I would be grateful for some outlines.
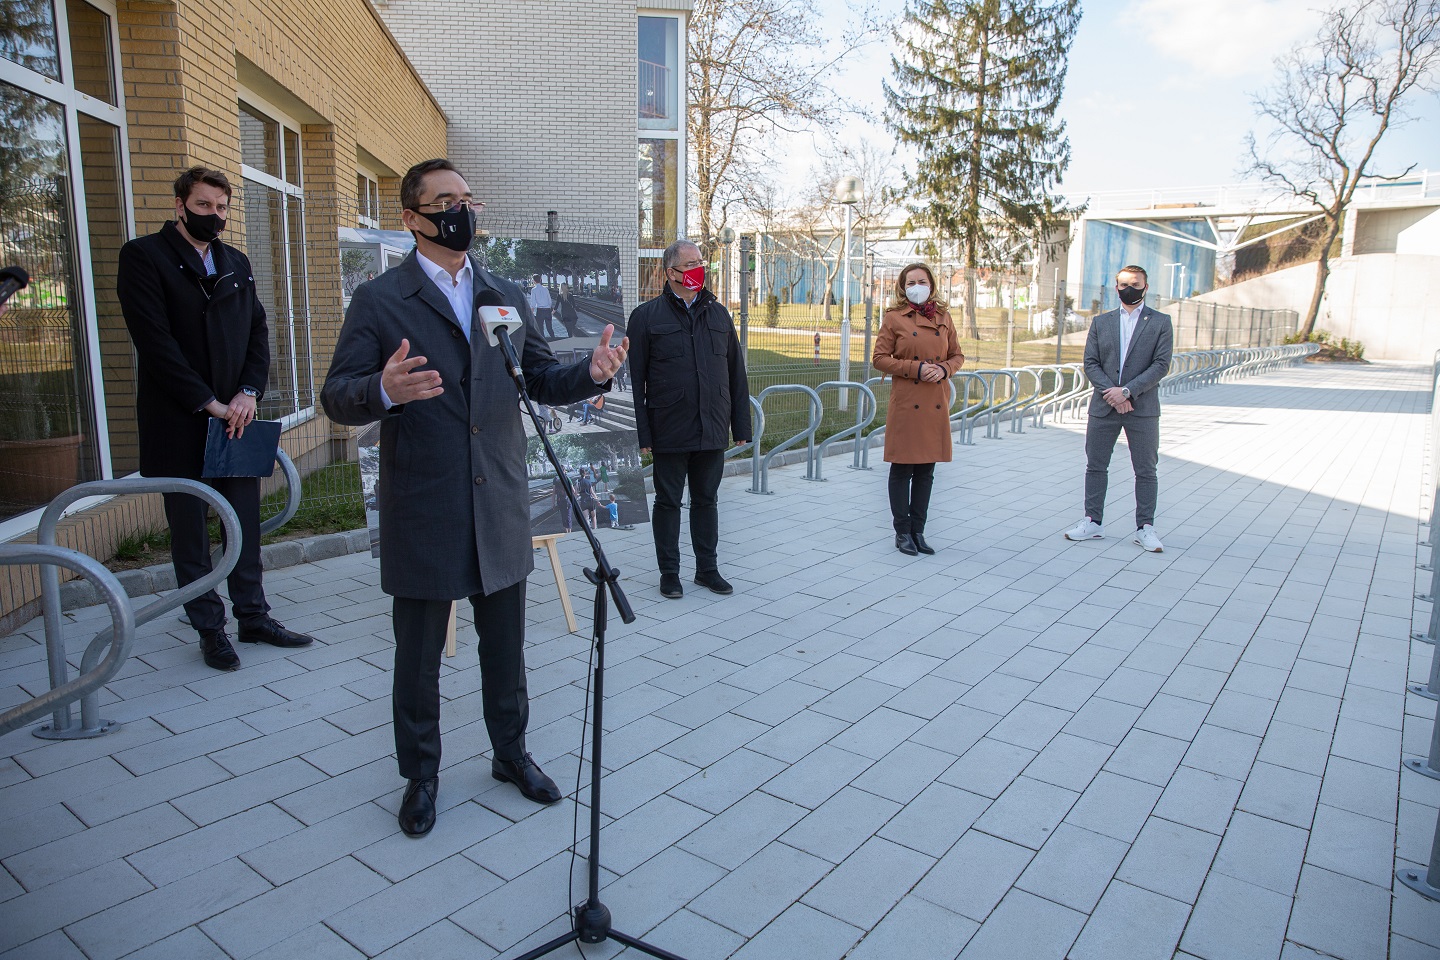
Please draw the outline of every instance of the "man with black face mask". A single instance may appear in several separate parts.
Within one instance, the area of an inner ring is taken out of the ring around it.
[[[265,310],[258,299],[250,263],[244,254],[218,240],[225,228],[232,190],[224,173],[197,166],[180,175],[174,183],[175,221],[165,223],[157,233],[127,242],[119,254],[117,284],[120,305],[138,356],[137,417],[140,474],[201,480],[209,417],[226,420],[230,434],[239,436],[253,419],[267,383],[270,354]],[[227,582],[241,642],[293,647],[308,645],[314,638],[289,630],[271,617],[262,584],[258,477],[204,479],[228,500],[237,513],[242,537],[240,557]],[[172,560],[180,586],[207,575],[211,569],[206,503],[185,494],[163,495],[172,541]],[[204,663],[216,669],[235,670],[241,665],[226,631],[224,606],[212,590],[184,606],[192,626],[198,631]]]
[[[589,359],[562,367],[549,348],[519,286],[486,271],[466,254],[475,236],[476,203],[465,180],[450,162],[439,158],[415,165],[399,186],[403,220],[418,246],[402,263],[355,289],[320,399],[333,421],[351,426],[381,421],[379,493],[381,588],[393,597],[395,657],[392,704],[399,774],[407,780],[397,819],[407,836],[424,836],[435,824],[441,751],[439,672],[451,604],[469,597],[477,633],[484,717],[493,750],[492,777],[513,783],[533,802],[548,804],[560,800],[560,790],[527,753],[528,699],[523,652],[526,578],[533,566],[525,443],[515,389],[498,348],[489,345],[478,323],[477,306],[488,291],[527,319],[523,333],[514,334],[528,393],[538,403],[563,406],[604,392],[625,357],[628,341],[611,346],[612,324]]]
[[[1171,318],[1142,304],[1149,284],[1144,268],[1130,264],[1116,275],[1116,292],[1122,306],[1093,318],[1083,355],[1086,373],[1093,387],[1086,433],[1085,518],[1064,533],[1067,539],[1075,541],[1101,538],[1109,464],[1119,433],[1125,433],[1135,475],[1136,519],[1134,542],[1147,551],[1159,553],[1164,549],[1153,527],[1158,491],[1157,475],[1160,408],[1158,385],[1169,370],[1173,343]]]

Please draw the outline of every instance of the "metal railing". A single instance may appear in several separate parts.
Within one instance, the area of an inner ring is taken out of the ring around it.
[[[752,486],[749,492],[768,495],[768,475],[770,463],[780,454],[801,440],[807,440],[806,480],[815,480],[814,437],[823,416],[823,404],[815,390],[808,386],[795,384],[782,384],[767,387],[755,398],[761,410],[759,429],[755,435],[752,474]],[[763,405],[768,396],[786,393],[802,393],[809,399],[809,416],[807,427],[774,447],[762,457],[760,441],[764,427]]]
[[[857,469],[861,468],[861,449],[862,445],[859,441],[865,427],[870,425],[874,420],[878,409],[878,403],[874,393],[868,385],[851,381],[825,381],[817,387],[817,391],[834,388],[843,391],[853,389],[859,392],[861,400],[856,409],[856,423],[838,431],[816,446],[811,455],[814,462],[814,480],[823,480],[823,462],[829,448],[835,442],[848,437],[855,437],[853,466]]]

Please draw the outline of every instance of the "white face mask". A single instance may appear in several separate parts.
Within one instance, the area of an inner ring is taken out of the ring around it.
[[[924,303],[930,298],[931,290],[929,284],[919,283],[906,286],[906,296],[909,301],[917,305]]]

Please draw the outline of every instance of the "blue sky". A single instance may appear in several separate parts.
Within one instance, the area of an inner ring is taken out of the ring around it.
[[[1275,58],[1296,43],[1313,37],[1319,20],[1317,0],[1082,0],[1085,9],[1072,51],[1063,111],[1073,158],[1063,186],[1067,193],[1159,187],[1196,186],[1241,182],[1244,135],[1257,124],[1249,95],[1273,82]],[[1388,173],[1415,162],[1419,168],[1440,171],[1440,98],[1427,94],[1413,101],[1414,122],[1390,133],[1380,155]],[[854,55],[843,72],[829,84],[838,95],[883,110],[880,82],[890,72],[888,43],[876,43]],[[854,142],[865,136],[889,144],[885,130],[851,122],[841,138]],[[783,178],[794,183],[804,179],[806,150],[792,150]],[[845,0],[816,0],[824,13],[839,18],[849,16]],[[898,15],[903,9],[903,0],[877,0],[881,8]]]

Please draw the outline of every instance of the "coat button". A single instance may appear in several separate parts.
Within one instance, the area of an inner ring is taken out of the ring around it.
[[[458,329],[452,327],[450,331],[452,338],[458,338],[462,335]]]
[[[482,476],[477,476],[474,481],[477,486],[485,483],[487,479]]]
[[[480,428],[477,426],[471,426],[471,434],[474,435],[478,434],[480,432]]]
[[[936,407],[935,407],[937,410],[941,409],[941,405],[940,404],[936,404]]]
[[[912,336],[918,336],[918,331],[912,331]]]
[[[940,331],[936,329],[935,334],[937,337],[940,336]]]
[[[914,408],[915,409],[919,410],[919,405],[915,403]]]

